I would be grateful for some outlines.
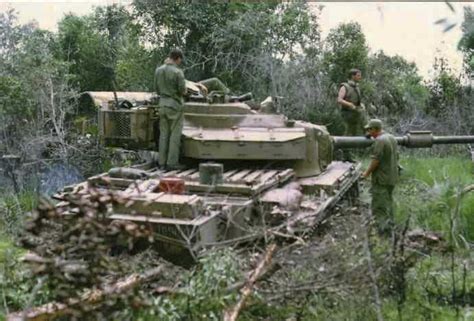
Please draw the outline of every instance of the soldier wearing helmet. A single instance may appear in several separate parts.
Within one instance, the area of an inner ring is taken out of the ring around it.
[[[372,215],[376,222],[377,228],[380,234],[385,235],[392,232],[394,221],[394,207],[393,192],[399,178],[398,157],[397,142],[394,136],[382,130],[382,122],[378,119],[371,119],[365,127],[369,135],[375,140],[371,157],[372,159],[366,171],[362,175],[362,179],[371,176],[371,187],[372,201],[371,203]]]

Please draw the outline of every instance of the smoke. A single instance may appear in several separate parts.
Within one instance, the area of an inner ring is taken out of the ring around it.
[[[59,190],[68,185],[75,184],[80,182],[84,180],[84,178],[81,174],[78,169],[68,164],[57,163],[50,166],[43,171],[40,176],[40,192],[43,194],[50,195],[55,193]]]

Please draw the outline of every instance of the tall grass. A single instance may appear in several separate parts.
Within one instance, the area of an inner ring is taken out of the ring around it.
[[[466,186],[474,184],[474,165],[470,159],[456,158],[452,157],[444,158],[426,158],[404,157],[400,162],[404,168],[404,172],[396,194],[398,207],[397,214],[397,219],[400,223],[411,214],[414,227],[446,233],[449,232],[449,213],[456,206],[457,196]],[[474,242],[474,192],[464,196],[460,203],[459,232],[468,242]]]
[[[410,179],[416,179],[422,181],[431,186],[435,186],[448,180],[452,183],[466,184],[470,184],[474,183],[474,164],[467,156],[464,158],[456,157],[436,158],[409,156],[407,157],[402,157],[400,163],[404,166],[405,172],[402,176],[402,184],[409,182]]]
[[[0,304],[0,320],[2,319],[2,315],[7,313],[24,307],[30,299],[30,291],[35,281],[30,277],[31,273],[22,262],[18,258],[24,253],[23,249],[16,246],[15,241],[22,231],[25,214],[33,209],[37,204],[36,193],[22,193],[18,195],[8,193],[4,193],[0,200],[0,297],[2,304]]]

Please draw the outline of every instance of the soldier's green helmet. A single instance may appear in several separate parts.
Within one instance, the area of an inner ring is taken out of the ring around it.
[[[372,119],[363,127],[367,130],[368,129],[382,129],[382,121],[379,119]]]

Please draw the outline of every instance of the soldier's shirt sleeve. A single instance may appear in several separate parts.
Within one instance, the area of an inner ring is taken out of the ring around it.
[[[180,70],[179,71],[177,74],[177,80],[178,92],[182,95],[184,96],[186,93],[186,89],[184,73]]]
[[[375,140],[373,147],[371,158],[376,160],[381,161],[383,154],[384,145],[382,141],[380,140]]]

